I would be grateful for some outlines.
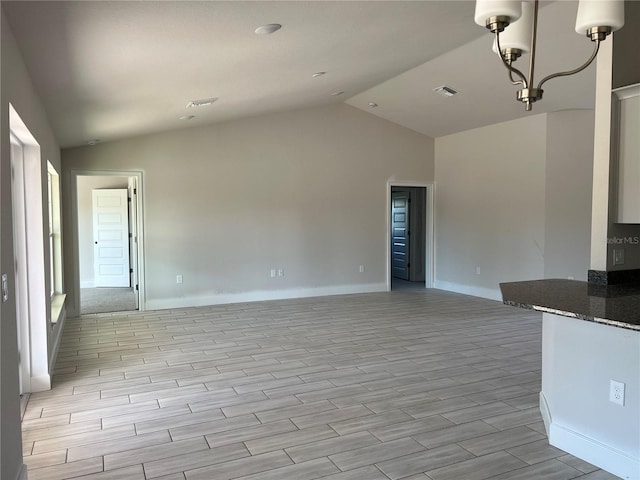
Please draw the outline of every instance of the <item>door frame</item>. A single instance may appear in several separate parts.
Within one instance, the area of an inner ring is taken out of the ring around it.
[[[132,234],[129,239],[129,259],[131,272],[130,279],[130,285],[135,289],[135,285],[139,285],[138,256],[134,253],[138,253],[138,229],[137,225],[138,213],[137,207],[138,199],[138,188],[137,177],[129,177],[128,182],[127,191],[131,199],[136,199],[129,202],[129,232]],[[135,306],[138,311],[140,308],[140,296],[135,294]]]
[[[391,291],[391,246],[389,240],[391,236],[391,225],[392,187],[412,187],[425,188],[425,225],[426,229],[425,240],[425,288],[433,288],[435,268],[434,261],[434,191],[435,187],[434,183],[425,182],[399,181],[391,180],[387,182],[386,200],[385,204],[386,210],[385,214],[386,222],[386,236],[385,240],[386,250],[386,291]]]
[[[80,270],[79,247],[78,208],[77,178],[83,176],[122,177],[135,178],[135,182],[137,191],[132,200],[136,202],[137,219],[136,217],[137,242],[136,263],[137,270],[138,290],[136,291],[138,310],[145,311],[145,296],[144,245],[143,173],[144,172],[124,170],[120,171],[86,170],[72,170],[70,174],[72,231],[72,243],[73,281],[69,288],[73,293],[73,298],[70,307],[79,317],[80,313]]]
[[[14,177],[11,173],[12,229],[24,228],[24,245],[14,245],[13,265],[10,270],[13,274],[11,281],[15,288],[13,294],[17,309],[22,308],[24,313],[19,316],[16,310],[16,326],[20,344],[21,394],[45,391],[51,389],[51,378],[49,368],[48,332],[51,328],[50,317],[50,309],[51,299],[46,290],[47,278],[49,270],[45,251],[43,193],[43,162],[40,145],[28,129],[13,106],[9,103],[9,134],[21,145],[22,156],[21,160],[10,159],[11,169],[20,169],[17,180],[23,182],[18,191],[21,200],[14,205]],[[19,272],[20,284],[15,283],[16,278],[15,261],[20,262],[23,271]],[[16,226],[16,210],[23,218]],[[16,241],[15,230],[12,242]]]

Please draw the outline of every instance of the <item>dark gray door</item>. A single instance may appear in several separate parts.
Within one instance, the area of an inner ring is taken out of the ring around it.
[[[391,225],[391,247],[392,277],[409,280],[409,239],[409,220],[410,194],[407,192],[392,192]]]

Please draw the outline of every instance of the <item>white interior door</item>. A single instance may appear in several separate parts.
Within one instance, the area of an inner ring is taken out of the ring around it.
[[[138,281],[138,254],[137,209],[137,179],[134,177],[129,177],[128,195],[131,200],[129,202],[129,243],[131,272],[130,281],[130,285],[135,291],[136,310],[139,308]]]
[[[130,287],[129,236],[127,189],[92,190],[93,208],[94,265],[95,287]]]

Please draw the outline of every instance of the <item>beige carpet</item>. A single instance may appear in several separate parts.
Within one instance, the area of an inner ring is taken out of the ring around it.
[[[136,310],[135,293],[132,288],[83,288],[81,291],[81,315],[99,313],[105,313]]]

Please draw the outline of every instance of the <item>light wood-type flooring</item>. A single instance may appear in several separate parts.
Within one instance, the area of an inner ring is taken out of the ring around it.
[[[498,302],[436,290],[422,290],[250,303],[163,311],[89,315],[67,321],[56,366],[53,389],[30,397],[23,423],[24,458],[30,480],[79,478],[85,480],[222,480],[229,479],[258,480],[397,480],[567,479],[602,480],[617,478],[548,444],[538,407],[541,358],[541,314],[505,306]]]

